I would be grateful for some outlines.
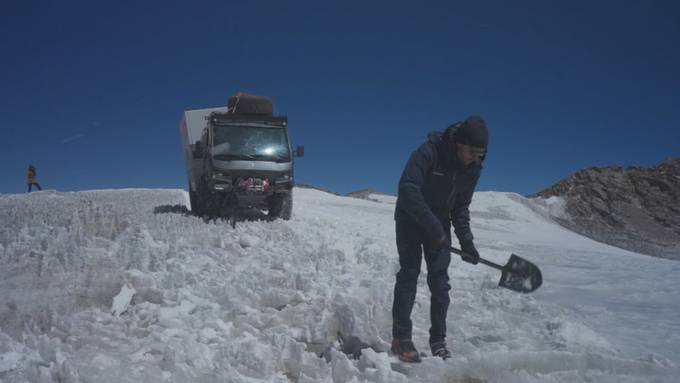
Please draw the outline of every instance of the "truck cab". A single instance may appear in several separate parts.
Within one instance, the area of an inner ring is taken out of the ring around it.
[[[290,219],[293,205],[294,157],[303,155],[303,148],[299,146],[294,154],[291,150],[288,132],[288,119],[284,116],[274,116],[271,112],[271,106],[263,108],[248,108],[248,96],[240,95],[237,101],[230,100],[230,106],[214,108],[184,111],[180,127],[188,178],[191,208],[197,215],[215,217],[234,217],[241,209],[250,208],[266,210],[269,218]],[[260,96],[251,96],[259,98],[252,102],[261,106],[263,101]],[[240,110],[232,105],[240,105]]]

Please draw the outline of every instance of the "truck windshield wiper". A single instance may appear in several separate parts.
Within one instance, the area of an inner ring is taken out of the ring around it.
[[[260,160],[278,162],[276,163],[284,162],[288,162],[289,160],[288,156],[280,156],[257,154],[218,154],[213,157],[218,159],[227,160]]]
[[[289,161],[287,156],[275,155],[271,155],[257,154],[253,156],[256,158],[268,161],[278,162],[277,163],[283,162],[287,162]]]
[[[216,158],[228,160],[252,160],[256,159],[256,157],[252,155],[242,154],[219,154],[215,155],[215,159]]]

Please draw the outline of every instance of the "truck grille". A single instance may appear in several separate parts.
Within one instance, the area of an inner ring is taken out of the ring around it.
[[[242,190],[247,192],[256,193],[263,193],[268,191],[271,185],[270,181],[265,178],[237,178],[236,183],[237,187]]]

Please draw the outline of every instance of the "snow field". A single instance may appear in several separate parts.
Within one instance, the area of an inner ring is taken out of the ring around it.
[[[6,382],[196,382],[398,382],[415,381],[470,382],[482,380],[492,382],[620,382],[675,381],[680,346],[678,326],[680,288],[671,279],[679,271],[676,263],[633,254],[585,239],[552,223],[545,205],[508,193],[477,193],[471,209],[474,234],[482,255],[502,264],[512,251],[538,264],[544,272],[544,286],[532,295],[521,295],[497,287],[499,273],[493,269],[465,264],[454,256],[449,272],[452,284],[448,342],[455,356],[447,362],[426,357],[421,365],[403,366],[386,354],[391,336],[392,291],[398,264],[394,240],[393,197],[381,196],[371,201],[341,197],[309,189],[296,189],[293,220],[239,222],[235,229],[222,220],[207,222],[186,213],[187,196],[184,191],[128,189],[70,193],[48,192],[0,196],[0,380]],[[414,341],[421,351],[428,352],[429,298],[423,266],[414,313]],[[357,337],[369,346],[356,361],[339,351],[338,333]]]

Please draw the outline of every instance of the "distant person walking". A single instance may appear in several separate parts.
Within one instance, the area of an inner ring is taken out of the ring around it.
[[[35,185],[38,189],[39,190],[43,190],[37,181],[37,173],[36,169],[33,165],[29,165],[27,172],[28,193],[32,191],[32,186]]]
[[[461,122],[453,124],[442,133],[432,133],[427,141],[412,153],[400,178],[395,212],[396,238],[400,269],[396,276],[393,309],[393,338],[391,350],[400,360],[408,362],[420,362],[420,356],[412,341],[412,323],[410,319],[416,296],[416,290],[423,254],[427,265],[427,282],[431,293],[429,343],[432,355],[446,359],[452,356],[446,346],[446,318],[450,301],[449,294],[450,289],[448,271],[450,260],[451,226],[455,227],[455,233],[464,253],[463,260],[476,265],[480,259],[474,244],[470,224],[469,206],[480,175],[488,141],[488,131],[484,120],[477,116],[472,116]]]

